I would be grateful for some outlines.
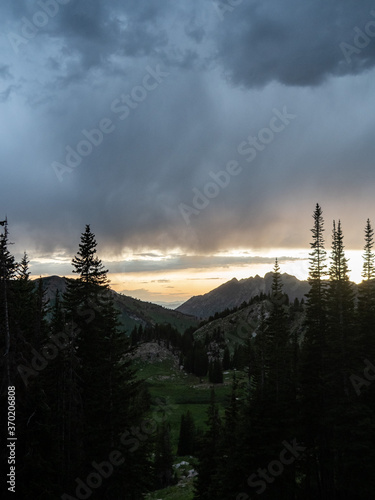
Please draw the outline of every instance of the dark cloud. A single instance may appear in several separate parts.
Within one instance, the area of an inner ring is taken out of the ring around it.
[[[374,3],[370,0],[359,2],[352,0],[309,0],[302,2],[298,0],[268,0],[253,0],[248,2],[244,1],[230,12],[226,12],[217,34],[218,50],[217,60],[221,62],[229,78],[233,83],[249,87],[261,87],[273,81],[295,86],[312,86],[320,84],[329,77],[351,74],[358,74],[375,65],[375,18]],[[356,43],[357,29],[364,30],[369,23],[371,36]],[[353,50],[342,43],[355,47],[351,57],[344,57]]]
[[[0,92],[1,109],[0,214],[8,214],[12,239],[20,252],[27,248],[32,256],[61,250],[70,257],[76,252],[83,227],[89,222],[97,237],[101,254],[116,258],[112,270],[134,272],[236,265],[256,261],[210,258],[205,255],[229,248],[308,248],[312,212],[317,201],[322,204],[328,224],[341,216],[348,246],[362,247],[362,224],[374,211],[373,197],[375,144],[373,140],[375,95],[373,91],[375,36],[347,62],[340,43],[354,44],[355,28],[364,29],[372,19],[372,2],[336,1],[244,1],[220,20],[212,2],[178,2],[81,0],[61,5],[59,11],[16,55],[6,35],[0,41],[1,54],[0,77],[5,80]],[[54,161],[66,162],[67,147],[76,151],[86,132],[97,128],[103,119],[110,119],[114,128],[72,171],[65,174],[61,183],[51,166]],[[192,216],[187,226],[179,208],[182,203],[193,207],[195,193],[206,189],[213,172],[221,172],[232,159],[238,162],[242,171]],[[251,162],[237,151],[240,145],[269,127],[275,109],[285,108],[297,117],[267,143]],[[5,1],[0,7],[3,33],[21,33],[23,15],[32,20],[38,3]],[[142,89],[148,68],[165,74],[156,87],[146,91]],[[114,101],[131,98],[124,120],[113,108]],[[145,259],[124,264],[119,256],[127,248]],[[153,259],[171,250],[175,251],[169,261]],[[183,257],[195,253],[199,257]]]
[[[150,1],[144,0],[131,4],[117,0],[107,3],[100,0],[74,0],[65,5],[58,5],[56,12],[44,14],[38,3],[24,2],[17,2],[17,10],[7,1],[0,8],[4,16],[8,17],[6,30],[9,40],[9,48],[13,45],[19,54],[34,59],[34,68],[45,64],[45,57],[51,49],[54,53],[48,57],[50,71],[48,77],[52,85],[66,86],[85,82],[101,74],[110,75],[131,67],[127,58],[131,60],[144,57],[159,56],[159,52],[168,44],[167,30],[161,27],[170,2],[159,2],[150,7]],[[38,12],[45,16],[48,21],[42,26],[34,25]],[[22,37],[24,42],[20,43],[14,37]],[[25,34],[26,31],[31,34],[32,38],[28,39]],[[29,27],[25,30],[25,19]],[[37,50],[38,58],[34,57]]]

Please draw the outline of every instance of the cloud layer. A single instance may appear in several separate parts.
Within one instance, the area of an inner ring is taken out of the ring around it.
[[[84,224],[90,223],[106,255],[120,255],[124,248],[169,250],[204,255],[228,248],[299,248],[308,246],[312,212],[317,201],[324,207],[329,241],[331,219],[341,217],[347,246],[361,248],[364,221],[374,213],[373,199],[375,145],[373,139],[375,94],[372,83],[375,71],[375,13],[372,1],[336,0],[327,1],[267,0],[245,0],[230,8],[229,3],[143,0],[136,2],[93,0],[14,2],[5,0],[0,9],[3,36],[0,41],[1,171],[0,214],[8,215],[12,237],[20,251],[26,249],[35,254],[59,251],[75,253]],[[276,111],[284,110],[296,117],[277,133],[269,128]],[[223,173],[230,162],[237,162],[239,172],[227,182]],[[221,176],[222,185],[212,186],[214,174]],[[66,167],[56,176],[55,161]],[[180,206],[189,207],[188,225],[182,210]],[[256,152],[244,154],[244,142]],[[198,192],[206,198],[194,203]]]

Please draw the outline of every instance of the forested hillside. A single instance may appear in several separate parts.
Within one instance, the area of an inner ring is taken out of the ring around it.
[[[177,328],[182,334],[187,328],[198,325],[198,320],[194,317],[181,312],[168,309],[159,305],[133,298],[111,290],[114,306],[119,312],[119,320],[123,328],[129,333],[136,326],[152,326],[158,324],[169,324]],[[66,290],[68,279],[57,276],[48,276],[41,279],[46,298],[50,306],[54,304],[56,299],[56,292],[58,291],[61,297]]]

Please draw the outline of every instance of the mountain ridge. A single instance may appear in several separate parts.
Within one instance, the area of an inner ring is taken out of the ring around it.
[[[262,293],[268,294],[271,290],[273,273],[269,271],[263,278],[258,275],[240,280],[234,278],[214,289],[202,295],[193,296],[175,310],[199,318],[207,318],[228,308],[232,308],[240,306],[243,302],[247,302],[253,297]],[[311,287],[306,280],[300,280],[294,276],[284,272],[281,277],[284,287],[284,291],[292,302],[296,297],[300,300],[304,297]]]
[[[126,330],[128,335],[135,326],[151,326],[157,324],[169,323],[182,333],[188,328],[192,326],[197,326],[198,322],[197,318],[193,316],[149,302],[142,301],[116,292],[110,288],[113,297],[115,307],[120,311],[119,319],[122,325]],[[46,297],[52,305],[54,303],[57,290],[62,295],[66,288],[67,282],[67,278],[53,275],[32,280],[36,282],[42,278],[43,287],[46,293]]]

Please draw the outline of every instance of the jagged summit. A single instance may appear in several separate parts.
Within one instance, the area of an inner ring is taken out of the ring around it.
[[[273,272],[269,272],[263,278],[258,275],[254,277],[246,278],[240,280],[234,278],[205,294],[191,297],[191,298],[175,310],[201,318],[206,318],[227,308],[232,308],[241,305],[244,301],[248,301],[253,297],[261,293],[268,293],[271,288]],[[309,290],[309,285],[307,281],[302,281],[291,275],[284,273],[281,276],[284,287],[284,292],[288,294],[290,300],[294,300],[295,298],[302,299]]]

